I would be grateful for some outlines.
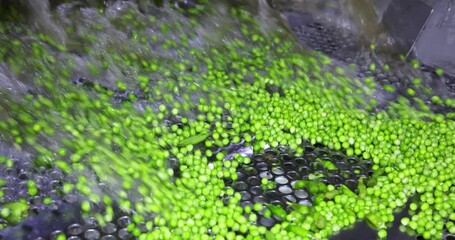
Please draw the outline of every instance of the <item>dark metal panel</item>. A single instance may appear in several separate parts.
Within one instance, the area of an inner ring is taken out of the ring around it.
[[[439,67],[445,70],[447,74],[455,75],[455,1],[447,0],[440,0],[433,4],[434,11],[433,12],[414,47],[414,54],[425,64],[435,67]]]
[[[395,0],[391,1],[383,15],[382,22],[388,31],[402,49],[407,53],[413,46],[431,14],[432,8],[423,2],[414,0]]]

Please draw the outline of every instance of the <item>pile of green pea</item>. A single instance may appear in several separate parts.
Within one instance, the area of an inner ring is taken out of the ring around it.
[[[13,32],[34,37],[10,39],[0,47],[1,59],[18,77],[27,69],[35,92],[16,95],[2,88],[2,108],[6,116],[1,119],[0,130],[4,140],[17,150],[34,152],[36,166],[57,167],[69,176],[76,176],[77,181],[64,183],[64,192],[77,191],[81,197],[81,209],[88,215],[94,203],[104,203],[107,211],[96,215],[101,224],[113,220],[113,202],[134,217],[129,230],[139,239],[325,239],[366,218],[377,231],[380,238],[387,238],[386,228],[394,221],[394,213],[399,210],[412,198],[411,217],[401,219],[402,229],[429,239],[442,239],[444,228],[455,235],[455,195],[453,158],[455,151],[455,122],[443,114],[434,114],[429,109],[409,107],[409,99],[402,97],[384,110],[371,113],[377,102],[374,97],[376,84],[364,82],[349,75],[349,69],[320,54],[302,49],[293,41],[284,28],[268,33],[261,32],[261,26],[250,12],[234,6],[222,14],[231,17],[224,24],[237,32],[232,34],[203,22],[218,13],[206,5],[204,11],[190,14],[169,11],[169,16],[177,17],[177,21],[162,22],[158,19],[132,10],[119,13],[117,30],[129,33],[129,40],[135,47],[98,52],[94,47],[97,41],[95,30],[103,31],[103,25],[95,24],[85,39],[84,53],[91,61],[86,63],[88,84],[77,86],[71,82],[76,65],[67,47],[28,29],[1,24],[1,35],[11,37]],[[342,187],[326,186],[326,196],[309,207],[295,204],[289,213],[270,206],[255,203],[254,210],[268,209],[285,220],[269,229],[256,224],[257,214],[239,206],[241,195],[225,184],[224,179],[237,180],[237,166],[250,163],[251,159],[236,154],[233,158],[226,158],[226,152],[215,150],[243,141],[258,153],[269,147],[288,146],[299,154],[303,153],[302,140],[374,161],[374,184],[360,187],[356,193]],[[133,73],[113,84],[102,79],[114,66]],[[8,211],[10,205],[19,204],[25,210],[27,203],[2,203],[0,214],[18,217],[24,214],[26,210]],[[433,97],[434,102],[454,107],[454,99]],[[169,164],[171,157],[178,160],[180,173],[177,177]],[[184,29],[185,25],[215,33],[207,35]],[[150,34],[147,24],[160,30],[159,34]],[[29,194],[40,194],[31,181]],[[98,187],[99,182],[108,184],[110,192]],[[69,26],[66,30],[70,37],[77,31]],[[136,226],[146,222],[147,233]],[[201,38],[206,41],[201,47],[194,43]]]

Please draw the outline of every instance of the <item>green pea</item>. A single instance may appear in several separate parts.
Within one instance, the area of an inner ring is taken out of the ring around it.
[[[297,181],[296,181],[293,187],[295,188],[293,189],[302,189],[306,188],[308,184],[307,185],[308,181],[303,180],[299,180]]]
[[[387,236],[387,231],[385,229],[381,229],[380,231],[379,229],[378,236],[380,239],[385,239]]]
[[[1,217],[6,219],[11,213],[11,210],[8,208],[5,207],[1,209],[0,212],[0,216],[3,216]]]
[[[63,234],[58,234],[56,239],[59,240],[66,240],[67,239],[65,235],[66,234],[61,233]]]
[[[444,70],[440,68],[437,68],[435,71],[437,75],[442,76],[444,74]]]
[[[243,138],[244,138],[246,142],[250,142],[252,139],[251,135],[247,133],[246,132],[243,136]]]
[[[259,212],[260,211],[261,211],[263,207],[262,204],[258,203],[255,203],[253,206],[253,208],[254,210]]]
[[[89,212],[91,208],[90,203],[87,201],[83,201],[81,205],[81,209],[85,212]]]

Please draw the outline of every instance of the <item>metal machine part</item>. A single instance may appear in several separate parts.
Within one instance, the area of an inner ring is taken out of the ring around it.
[[[421,60],[425,64],[435,67],[441,68],[449,75],[455,76],[455,2],[450,0],[443,0],[439,1],[426,1],[433,7],[433,11],[425,26],[415,44],[413,51],[417,58]]]
[[[388,0],[373,0],[376,12],[387,30],[400,45],[405,52],[418,59],[424,64],[436,68],[441,68],[449,75],[455,76],[455,2],[451,0],[441,0],[437,1],[433,0],[396,0],[392,1]]]
[[[385,28],[393,38],[398,46],[408,55],[411,53],[430,16],[432,12],[432,8],[426,4],[420,1],[396,0],[398,1],[390,1],[386,9],[380,18],[382,19],[382,23],[385,27]]]
[[[367,41],[393,46],[394,53],[401,54],[418,59],[425,65],[435,68],[442,68],[447,75],[455,76],[455,2],[451,0],[443,0],[439,1],[431,0],[351,0],[329,1],[325,4],[319,3],[310,0],[285,2],[278,0],[269,0],[270,5],[283,14],[291,28],[297,28],[296,15],[321,15],[314,20],[321,22],[321,18],[335,18],[327,21],[328,25],[335,25],[339,30],[343,29],[349,33],[351,38],[356,38],[365,45]],[[351,21],[351,26],[347,25],[344,21]],[[333,52],[333,46],[322,50],[327,49]],[[377,16],[369,16],[372,12]],[[337,55],[345,56],[343,52]],[[351,43],[350,38],[346,43]]]

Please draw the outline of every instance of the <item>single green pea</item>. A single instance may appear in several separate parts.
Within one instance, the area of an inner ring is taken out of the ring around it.
[[[252,139],[251,135],[247,133],[246,132],[243,136],[243,138],[244,138],[246,142],[250,142]]]
[[[66,234],[60,233],[62,234],[58,234],[56,238],[58,240],[66,240],[67,239],[65,235]]]
[[[255,203],[253,206],[253,208],[254,210],[259,212],[260,211],[261,211],[263,207],[261,203]]]
[[[11,210],[8,208],[5,207],[0,210],[0,215],[1,217],[6,219],[11,213]]]
[[[444,74],[444,70],[441,68],[437,68],[435,71],[438,76],[442,76]]]
[[[376,69],[376,65],[373,63],[372,62],[369,66],[370,71],[374,72]]]
[[[385,229],[381,229],[380,231],[379,229],[378,236],[380,239],[385,239],[387,236],[387,231]]]
[[[81,209],[85,212],[89,212],[91,208],[90,203],[87,201],[83,201],[81,205]]]

